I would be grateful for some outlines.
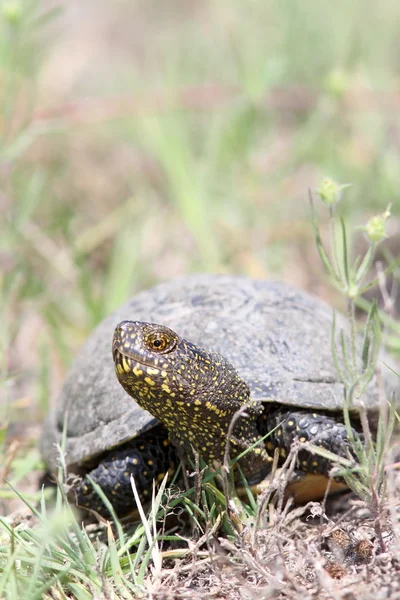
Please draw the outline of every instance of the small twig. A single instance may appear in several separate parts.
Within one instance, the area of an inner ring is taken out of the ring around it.
[[[200,503],[201,491],[202,477],[202,473],[200,469],[199,455],[197,451],[193,448],[193,454],[195,462],[195,502],[198,506]]]
[[[371,486],[371,496],[372,502],[371,511],[373,516],[374,526],[375,531],[379,544],[381,553],[386,552],[386,545],[383,538],[383,534],[380,520],[382,515],[382,509],[380,499],[376,491],[375,486]]]
[[[227,437],[225,447],[224,460],[223,464],[222,469],[226,473],[230,473],[230,468],[229,464],[230,460],[230,452],[231,440],[234,428],[239,418],[243,416],[248,416],[245,411],[249,408],[247,405],[243,405],[233,416],[229,425],[227,433]]]
[[[0,481],[6,478],[8,474],[10,468],[15,458],[19,448],[21,444],[18,440],[14,440],[10,445],[7,450],[5,461],[0,471]]]
[[[33,125],[37,127],[40,122],[59,120],[73,124],[104,122],[111,119],[136,116],[142,114],[161,113],[170,110],[214,110],[237,100],[243,94],[239,86],[225,86],[218,83],[210,82],[199,85],[176,86],[175,88],[162,88],[141,94],[118,96],[103,98],[89,97],[36,112],[32,118]],[[295,86],[277,87],[271,90],[260,100],[259,105],[269,111],[273,110],[281,112],[308,112],[314,109],[321,95],[320,92],[308,86],[294,85]],[[340,104],[340,112],[376,112],[389,111],[398,112],[400,105],[400,93],[392,90],[374,90],[358,88],[349,90],[342,98]]]
[[[194,484],[195,494],[195,505],[200,506],[201,493],[202,485],[202,473],[200,469],[199,454],[193,447],[192,449],[195,462],[195,480]],[[195,537],[197,536],[198,528],[194,519],[191,517],[192,536]]]

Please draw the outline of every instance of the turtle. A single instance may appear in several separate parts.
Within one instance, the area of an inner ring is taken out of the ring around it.
[[[316,443],[337,455],[349,457],[349,433],[343,422],[344,387],[335,368],[331,348],[333,309],[322,300],[287,283],[232,275],[198,274],[181,277],[141,292],[106,318],[93,332],[76,357],[59,396],[44,425],[41,441],[42,457],[51,472],[57,469],[62,443],[67,471],[81,475],[74,487],[75,501],[82,507],[107,515],[107,510],[90,481],[98,483],[112,503],[117,514],[122,516],[136,510],[129,477],[134,476],[140,499],[143,503],[151,498],[153,484],[175,473],[182,457],[195,450],[211,465],[222,462],[228,438],[231,457],[237,458],[246,479],[254,485],[270,472],[272,457],[277,454],[283,462],[295,441]],[[314,475],[327,482],[332,466],[328,459],[303,449],[298,452],[297,469],[310,481]],[[364,405],[371,416],[376,416],[379,406],[378,381],[375,373],[363,396]],[[355,398],[351,410],[354,439],[363,440],[358,418],[361,399]],[[399,382],[389,368],[384,373],[385,386],[390,390],[399,389]],[[336,330],[349,339],[347,320],[340,313],[336,317]],[[308,496],[317,499],[322,490],[307,483]]]

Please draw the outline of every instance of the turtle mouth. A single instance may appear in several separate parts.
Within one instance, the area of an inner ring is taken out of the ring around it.
[[[125,372],[128,373],[133,372],[135,367],[146,367],[152,369],[156,369],[164,371],[172,371],[174,368],[162,360],[160,364],[153,360],[146,361],[146,360],[142,355],[131,350],[123,347],[120,341],[114,339],[112,349],[112,353],[114,362],[117,368],[119,364]]]

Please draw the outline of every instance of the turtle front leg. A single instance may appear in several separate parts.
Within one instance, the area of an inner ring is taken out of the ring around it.
[[[259,421],[259,427],[261,435],[272,432],[266,439],[266,448],[271,455],[277,447],[283,460],[285,459],[295,441],[305,442],[310,441],[315,445],[320,446],[338,456],[348,458],[349,454],[353,455],[346,427],[339,419],[333,416],[307,410],[298,410],[283,406],[278,409],[271,411],[265,410]],[[298,455],[298,468],[303,472],[328,476],[333,465],[329,459],[310,452],[303,448]],[[361,433],[353,428],[354,439],[363,439]]]
[[[98,465],[87,473],[79,484],[72,489],[78,506],[93,510],[105,517],[110,517],[109,513],[100,496],[97,494],[87,476],[100,486],[102,490],[111,503],[117,515],[122,516],[136,513],[136,505],[131,485],[130,477],[134,477],[139,496],[142,504],[152,499],[153,480],[158,484],[163,480],[167,471],[171,477],[179,464],[176,450],[168,439],[168,434],[164,428],[159,427],[148,432],[104,454],[99,461]]]

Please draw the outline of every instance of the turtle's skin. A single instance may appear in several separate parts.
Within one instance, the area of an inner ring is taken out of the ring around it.
[[[76,487],[77,504],[105,513],[104,506],[86,478],[86,474],[99,483],[119,514],[128,513],[135,509],[129,475],[134,475],[142,501],[151,496],[153,480],[161,481],[166,472],[173,473],[178,463],[178,454],[195,448],[208,463],[222,460],[231,419],[241,406],[245,406],[245,415],[239,416],[230,434],[231,457],[254,445],[240,463],[250,483],[256,483],[268,472],[274,449],[284,458],[294,440],[311,440],[340,455],[348,455],[347,431],[342,422],[343,386],[338,378],[331,355],[332,309],[322,301],[286,284],[225,275],[198,275],[184,277],[140,293],[100,324],[78,355],[67,377],[57,404],[45,424],[41,446],[44,459],[51,471],[57,467],[62,434],[65,427],[67,469],[84,477]],[[302,472],[328,475],[332,465],[329,461],[301,450],[297,465]],[[374,376],[362,399],[370,415],[376,414],[378,405],[378,386]],[[384,378],[389,390],[399,389],[398,379],[386,368]],[[346,320],[337,315],[336,330],[348,331]],[[351,408],[356,430],[358,418],[357,399]],[[265,444],[256,441],[273,429]]]

